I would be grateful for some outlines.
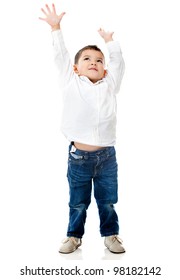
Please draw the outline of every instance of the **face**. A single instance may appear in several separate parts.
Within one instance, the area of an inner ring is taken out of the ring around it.
[[[90,81],[94,83],[101,79],[105,76],[105,72],[104,65],[105,67],[104,57],[102,53],[98,51],[90,49],[83,51],[80,58],[79,59],[78,64],[74,65],[74,71],[80,76],[86,76]]]

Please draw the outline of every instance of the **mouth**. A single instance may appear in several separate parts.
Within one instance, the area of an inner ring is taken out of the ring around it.
[[[96,68],[89,68],[89,70],[98,71]]]

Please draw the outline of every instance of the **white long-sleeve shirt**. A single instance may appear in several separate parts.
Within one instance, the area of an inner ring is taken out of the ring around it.
[[[55,62],[58,68],[64,99],[64,105],[61,129],[63,133],[68,140],[90,145],[101,146],[114,146],[116,142],[116,93],[118,93],[124,72],[124,61],[122,57],[122,53],[118,42],[114,41],[106,43],[109,54],[109,62],[106,76],[101,80],[93,84],[86,76],[79,76],[73,71],[73,67],[70,58],[69,54],[65,46],[61,30],[57,30],[52,32]]]

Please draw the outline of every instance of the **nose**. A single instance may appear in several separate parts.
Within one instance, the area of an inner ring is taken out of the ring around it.
[[[91,61],[91,65],[96,65],[96,61]]]

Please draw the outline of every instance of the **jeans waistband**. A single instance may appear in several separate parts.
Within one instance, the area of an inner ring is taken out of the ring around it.
[[[69,144],[69,152],[72,152],[78,154],[76,155],[85,156],[91,157],[98,156],[105,154],[110,154],[115,152],[115,150],[114,146],[106,147],[103,148],[99,150],[95,151],[86,151],[77,149],[74,145],[74,142],[71,142],[70,146]]]

